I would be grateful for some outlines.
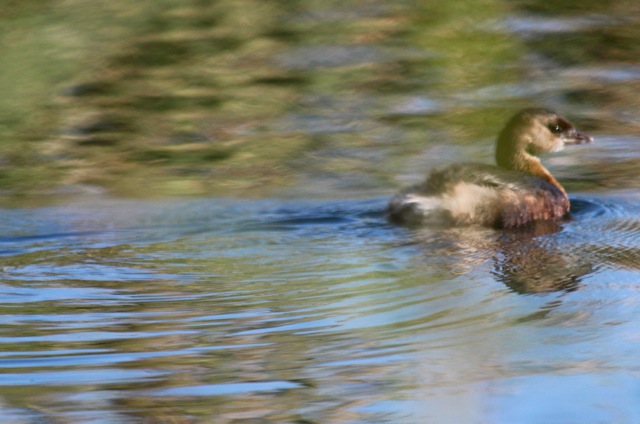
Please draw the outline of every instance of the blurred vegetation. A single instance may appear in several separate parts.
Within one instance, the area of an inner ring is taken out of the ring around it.
[[[638,9],[634,2],[581,3],[577,17],[601,16],[604,23],[566,31],[572,23],[559,21],[555,30],[528,33],[500,28],[506,20],[533,12],[542,16],[566,17],[575,3],[491,0],[416,4],[409,2],[320,2],[245,0],[118,0],[100,3],[71,0],[5,2],[0,11],[0,91],[0,191],[9,195],[55,195],[106,189],[118,195],[270,195],[276,190],[316,180],[363,190],[392,186],[409,159],[436,143],[477,144],[479,139],[490,152],[494,135],[514,108],[539,104],[594,111],[586,124],[596,130],[636,131],[638,121],[628,118],[628,110],[638,111],[637,81],[605,81],[560,74],[567,67],[637,63],[640,28],[628,15]],[[532,79],[551,74],[567,86],[562,89],[528,86]],[[435,108],[413,109],[411,104],[434,100]],[[601,111],[606,105],[617,107],[613,119]]]
[[[5,43],[0,53],[5,64],[0,72],[0,85],[3,93],[0,104],[3,170],[0,174],[0,186],[18,192],[54,187],[60,184],[105,186],[125,194],[138,195],[156,190],[190,194],[204,192],[218,185],[217,177],[224,172],[225,183],[242,186],[252,179],[251,185],[287,179],[287,171],[278,166],[305,146],[304,140],[294,134],[276,138],[253,131],[265,120],[283,113],[295,97],[293,90],[270,83],[270,78],[286,80],[287,75],[274,75],[265,64],[265,52],[273,53],[279,42],[260,35],[277,26],[278,10],[262,2],[152,1],[116,1],[105,4],[90,4],[78,1],[50,2],[51,10],[36,8],[30,3],[14,3],[1,18],[12,25],[2,25]],[[260,163],[250,163],[257,154]]]

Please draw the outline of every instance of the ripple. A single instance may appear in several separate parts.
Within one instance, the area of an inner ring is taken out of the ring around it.
[[[585,195],[573,200],[573,219],[543,231],[504,232],[475,228],[414,231],[387,225],[382,212],[386,199],[261,201],[186,201],[158,208],[151,202],[100,205],[101,220],[83,220],[94,213],[97,206],[78,206],[62,227],[82,222],[81,232],[45,231],[41,234],[61,234],[61,238],[40,239],[37,231],[25,232],[15,242],[16,251],[40,247],[29,254],[15,254],[2,258],[7,278],[1,288],[0,378],[10,387],[56,387],[59,393],[49,393],[49,404],[62,405],[72,398],[91,406],[94,401],[76,394],[89,389],[109,392],[109,402],[143,404],[150,402],[208,404],[215,398],[232,407],[238,402],[300,398],[311,399],[309,407],[324,411],[323,405],[342,405],[344,399],[388,399],[387,387],[406,396],[418,385],[435,392],[462,382],[483,381],[494,373],[516,377],[528,372],[564,369],[552,360],[546,369],[521,358],[535,353],[534,339],[548,346],[583,347],[603,338],[568,327],[592,328],[598,312],[617,325],[616,330],[629,327],[621,313],[640,306],[629,294],[638,271],[621,260],[638,245],[637,204],[627,195],[604,197]],[[618,291],[605,301],[597,297],[606,289]],[[109,237],[111,246],[95,247],[101,237]],[[61,252],[51,246],[72,244]],[[513,367],[502,367],[504,357]]]
[[[220,396],[246,394],[258,392],[277,392],[285,390],[289,390],[303,387],[301,384],[288,381],[259,381],[257,382],[215,384],[192,386],[185,386],[146,392],[145,395],[158,396],[186,396],[190,397],[197,396]]]
[[[356,45],[317,45],[315,46],[306,46],[294,48],[280,55],[278,62],[284,67],[290,69],[302,70],[313,69],[320,67],[333,67],[353,65],[382,61],[384,57],[379,48],[374,46]]]
[[[587,281],[593,283],[593,276],[598,275],[599,285],[614,281],[614,274],[604,270],[640,270],[640,205],[618,198],[579,197],[572,200],[572,220],[546,233],[540,233],[525,237],[515,236],[505,240],[498,247],[495,266],[495,273],[498,279],[516,291],[523,293],[546,293],[557,290],[572,291],[579,289]]]
[[[61,371],[23,372],[14,374],[10,373],[2,373],[0,377],[3,386],[79,386],[89,384],[115,384],[133,380],[141,382],[155,380],[167,373],[156,370],[129,370],[110,368],[102,368],[100,369]]]
[[[573,17],[557,18],[553,18],[537,16],[527,16],[523,15],[519,16],[513,15],[506,18],[495,29],[505,30],[513,33],[519,36],[526,35],[530,36],[554,33],[575,32],[599,26],[607,26],[617,21],[613,18],[606,15],[595,15]]]

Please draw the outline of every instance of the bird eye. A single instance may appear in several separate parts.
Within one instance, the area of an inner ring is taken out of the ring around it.
[[[563,129],[562,129],[560,125],[556,124],[550,124],[548,127],[550,131],[554,133],[554,134],[558,134],[562,132]]]

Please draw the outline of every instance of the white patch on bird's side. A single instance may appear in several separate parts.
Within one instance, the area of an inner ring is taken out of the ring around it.
[[[417,205],[421,212],[426,216],[433,212],[440,211],[447,211],[454,220],[459,221],[466,221],[473,222],[485,207],[489,206],[493,203],[498,201],[499,194],[497,190],[471,183],[460,182],[452,187],[450,190],[437,196],[423,196],[416,194],[408,194],[403,203],[411,203]]]
[[[404,203],[417,205],[422,212],[427,213],[434,210],[442,208],[441,207],[442,200],[440,198],[431,196],[423,196],[415,194],[408,194],[405,199]]]

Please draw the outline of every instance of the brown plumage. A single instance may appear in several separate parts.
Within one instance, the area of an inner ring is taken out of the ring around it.
[[[525,109],[514,116],[499,134],[496,147],[496,166],[470,163],[453,164],[433,171],[425,182],[404,190],[392,199],[387,210],[388,216],[393,222],[412,225],[429,224],[462,225],[479,225],[502,228],[516,227],[535,221],[556,219],[565,216],[569,210],[570,204],[565,190],[543,165],[537,155],[561,150],[565,144],[576,144],[592,142],[591,138],[575,129],[569,121],[553,112],[545,109]]]

